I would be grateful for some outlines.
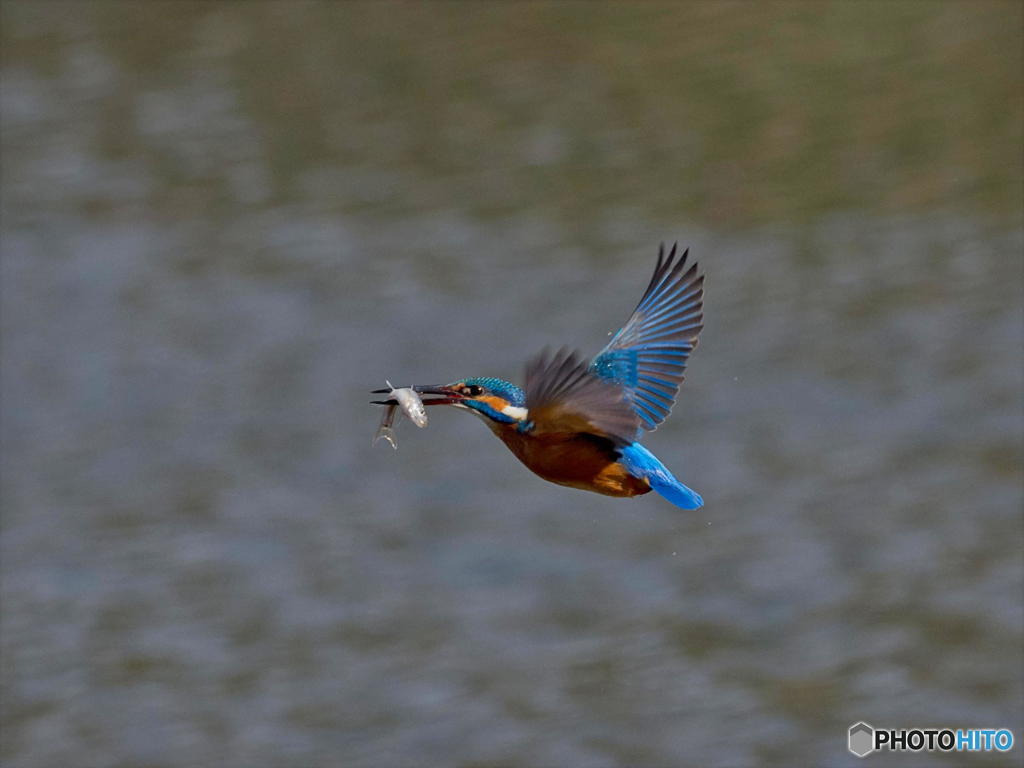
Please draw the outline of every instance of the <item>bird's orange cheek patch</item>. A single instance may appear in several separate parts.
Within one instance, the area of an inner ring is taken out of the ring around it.
[[[476,399],[488,405],[496,411],[500,413],[508,404],[508,402],[502,398],[489,395],[485,395]]]

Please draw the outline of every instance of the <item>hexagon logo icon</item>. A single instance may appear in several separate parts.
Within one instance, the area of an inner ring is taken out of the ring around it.
[[[858,722],[849,727],[848,733],[848,748],[851,753],[858,757],[863,758],[874,751],[873,742],[874,727],[864,722]]]

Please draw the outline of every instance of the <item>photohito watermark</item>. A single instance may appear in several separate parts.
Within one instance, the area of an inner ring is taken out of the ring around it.
[[[929,751],[950,752],[986,752],[990,751],[1005,752],[1014,747],[1014,735],[1009,729],[985,729],[981,728],[967,729],[932,728],[922,729],[888,729],[876,728],[865,722],[858,722],[850,726],[848,733],[848,750],[856,756],[863,758],[876,751],[886,750],[894,752],[906,751],[911,752]]]

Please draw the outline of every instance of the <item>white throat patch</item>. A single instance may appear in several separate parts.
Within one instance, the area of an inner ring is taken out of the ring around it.
[[[511,405],[506,405],[501,412],[505,415],[520,421],[526,420],[528,413],[528,409],[524,407],[513,406]]]

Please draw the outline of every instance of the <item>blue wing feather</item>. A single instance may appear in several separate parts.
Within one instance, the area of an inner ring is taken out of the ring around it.
[[[696,262],[687,269],[688,249],[677,258],[677,246],[673,246],[666,258],[663,244],[659,250],[657,265],[648,287],[630,318],[609,343],[592,361],[591,370],[598,376],[621,386],[640,419],[642,429],[653,430],[669,415],[682,381],[688,357],[697,344],[699,334],[703,327],[703,275],[698,275]]]

